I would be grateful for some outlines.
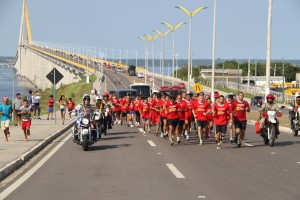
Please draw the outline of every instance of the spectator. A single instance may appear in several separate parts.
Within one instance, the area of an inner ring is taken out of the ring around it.
[[[62,123],[63,126],[64,124],[66,110],[66,102],[64,94],[63,96],[62,94],[59,100],[60,108]]]
[[[29,105],[32,106],[32,92],[33,91],[29,90],[29,94],[27,96],[27,100]]]
[[[71,99],[73,98],[69,98],[67,103],[68,111],[70,119],[71,121],[71,111],[75,108],[75,104],[73,100]]]
[[[34,119],[36,119],[36,111],[38,111],[38,115],[37,119],[41,119],[40,116],[40,112],[41,112],[39,100],[41,99],[41,97],[39,93],[35,93],[33,97],[32,98],[32,102],[34,106]]]
[[[17,92],[16,97],[13,102],[12,108],[14,112],[14,126],[17,126],[18,124],[21,125],[21,114],[19,114],[20,110],[21,105],[22,107],[23,101],[21,98],[21,94],[19,92],[18,94]]]
[[[1,123],[1,127],[4,132],[5,137],[5,141],[8,141],[8,137],[10,137],[9,126],[12,115],[12,106],[8,104],[9,99],[7,98],[9,97],[5,96],[3,98],[3,104],[0,105]]]
[[[49,120],[49,118],[54,119],[53,116],[53,108],[55,101],[53,98],[53,95],[51,95],[49,96],[48,105],[48,115],[47,120]]]

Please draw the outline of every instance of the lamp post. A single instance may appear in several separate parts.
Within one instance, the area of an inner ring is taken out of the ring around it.
[[[123,50],[119,49],[119,63],[122,64],[122,60],[121,62],[122,56],[122,51]]]
[[[285,102],[285,92],[284,94],[285,87],[284,86],[285,82],[285,78],[284,74],[285,62],[283,57],[282,64],[282,99],[284,104]]]
[[[112,60],[114,63],[115,50],[113,47],[112,52]]]
[[[147,69],[147,62],[148,64],[147,59],[148,45],[148,40],[145,38],[141,36],[142,37],[137,37],[140,39],[144,41],[145,43],[145,69]],[[146,84],[147,76],[145,72],[145,76],[144,80],[145,78],[145,82]]]
[[[174,8],[178,8],[185,12],[188,16],[189,18],[189,41],[188,58],[188,87],[187,92],[191,91],[190,90],[190,82],[191,76],[190,78],[191,70],[191,45],[192,29],[192,17],[201,10],[208,8],[203,6],[202,6],[198,8],[192,12],[190,12],[185,8],[181,6],[177,6]]]
[[[135,51],[136,55],[136,67],[138,67],[137,65],[137,61],[138,57],[137,59],[138,55],[138,51],[137,50]]]
[[[126,54],[126,66],[128,66],[128,50],[125,50]]]
[[[155,32],[162,38],[162,86],[164,86],[164,39],[168,34],[169,32],[170,34],[171,30],[166,31],[165,33],[161,33],[161,32],[157,30],[152,30]]]
[[[152,42],[152,72],[153,76],[152,77],[153,81],[152,79],[153,83],[153,88],[155,86],[154,75],[154,46],[153,48],[154,41],[159,35],[158,34],[154,36],[151,36],[147,34],[144,34],[149,38],[146,40],[151,40]]]
[[[271,38],[272,20],[272,0],[269,0],[269,6],[268,11],[269,9],[268,16],[268,25],[267,42],[267,50],[266,67],[266,77],[265,92],[265,96],[269,94],[270,92],[270,70],[271,48]]]
[[[175,32],[181,25],[186,24],[186,22],[182,22],[178,24],[175,26],[173,26],[166,22],[162,22],[162,24],[164,24],[170,28],[173,36],[173,40],[172,55],[172,85],[174,85],[174,80],[175,72],[174,74],[175,68]]]

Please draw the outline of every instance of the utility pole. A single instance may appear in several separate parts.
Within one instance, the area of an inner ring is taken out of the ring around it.
[[[247,88],[247,92],[249,92],[250,82],[250,59],[249,57],[248,64],[248,75]]]
[[[285,93],[284,92],[285,88],[284,83],[285,85],[285,78],[284,74],[285,62],[283,57],[282,64],[282,99],[285,104]]]

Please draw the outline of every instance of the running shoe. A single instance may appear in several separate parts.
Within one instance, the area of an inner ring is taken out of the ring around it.
[[[179,137],[177,137],[177,144],[181,144],[179,143],[181,142]]]
[[[189,140],[189,135],[186,135],[186,141]]]
[[[199,144],[200,146],[203,145],[203,140],[200,140]]]
[[[164,136],[163,132],[162,131],[160,137],[163,138]]]
[[[232,138],[230,138],[230,144],[234,144],[232,143],[234,142]]]
[[[241,148],[241,144],[239,142],[237,145],[237,148]]]
[[[134,126],[133,127],[132,123],[130,127],[133,128]]]
[[[147,135],[145,131],[144,131],[143,135],[146,136]]]
[[[173,140],[172,142],[171,140],[171,146],[175,145],[174,144]]]
[[[221,149],[221,145],[220,142],[217,146],[217,150],[220,150]]]
[[[237,143],[238,142],[238,138],[239,137],[235,136],[234,141],[234,143]]]

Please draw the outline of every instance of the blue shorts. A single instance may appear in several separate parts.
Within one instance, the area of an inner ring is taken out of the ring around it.
[[[150,121],[150,118],[142,118],[143,121],[148,122]]]
[[[48,113],[54,112],[53,111],[53,107],[49,107],[48,109]]]
[[[130,111],[130,114],[135,114],[135,111]]]

